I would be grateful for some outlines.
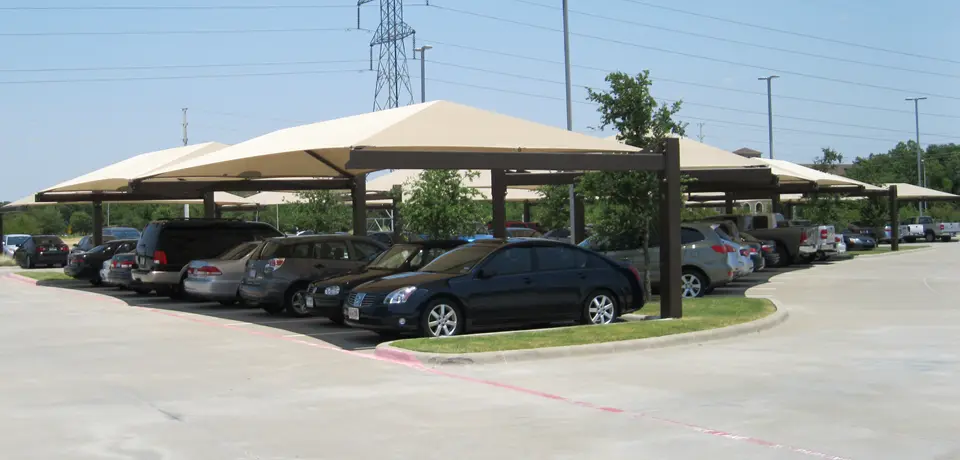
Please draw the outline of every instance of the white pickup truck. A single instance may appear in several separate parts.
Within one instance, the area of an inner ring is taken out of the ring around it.
[[[921,216],[907,219],[900,222],[900,235],[903,240],[910,243],[915,242],[921,238],[928,242],[933,242],[937,239],[946,242],[960,234],[960,223],[941,223],[935,222],[933,218],[929,216]]]

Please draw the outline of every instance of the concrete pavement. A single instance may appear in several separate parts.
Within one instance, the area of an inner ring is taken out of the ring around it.
[[[950,289],[959,277],[960,244],[942,244],[936,250],[823,265],[776,276],[771,284],[754,287],[752,293],[773,296],[790,308],[791,320],[775,329],[750,337],[639,353],[436,370],[376,360],[354,342],[376,344],[375,336],[358,336],[342,344],[362,351],[341,350],[329,337],[298,335],[315,330],[335,330],[324,319],[290,320],[263,316],[257,311],[148,298],[106,297],[78,283],[75,289],[44,288],[0,278],[0,404],[1,452],[16,459],[342,459],[407,458],[430,459],[548,458],[767,459],[840,458],[859,459],[960,458],[960,445],[954,440],[960,417],[957,296]]]

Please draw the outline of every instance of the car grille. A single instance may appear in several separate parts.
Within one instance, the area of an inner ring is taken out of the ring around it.
[[[358,295],[362,295],[363,297],[361,300],[360,307],[369,307],[381,302],[383,297],[382,295],[366,293],[359,293],[351,292],[346,299],[345,306],[355,306],[356,299]]]

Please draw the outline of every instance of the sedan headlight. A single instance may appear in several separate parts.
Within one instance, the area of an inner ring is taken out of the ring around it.
[[[401,288],[391,292],[385,298],[384,303],[389,304],[400,304],[405,303],[416,290],[417,288],[413,286],[409,286],[407,287]]]
[[[340,286],[329,286],[324,289],[324,294],[328,296],[335,296],[339,295],[341,290]]]

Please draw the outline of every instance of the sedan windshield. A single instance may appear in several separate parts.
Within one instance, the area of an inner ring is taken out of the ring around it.
[[[448,252],[438,257],[418,271],[426,272],[456,274],[460,274],[468,272],[478,263],[499,247],[494,245],[480,244],[468,244]]]
[[[140,239],[140,232],[134,229],[124,228],[119,228],[117,229],[112,229],[110,232],[110,236],[114,236],[118,239]]]
[[[412,245],[395,245],[388,250],[382,253],[375,260],[369,264],[367,268],[379,270],[397,270],[420,251],[420,247]]]
[[[29,237],[30,236],[11,236],[7,238],[7,240],[6,244],[10,245],[19,246],[23,244]]]

